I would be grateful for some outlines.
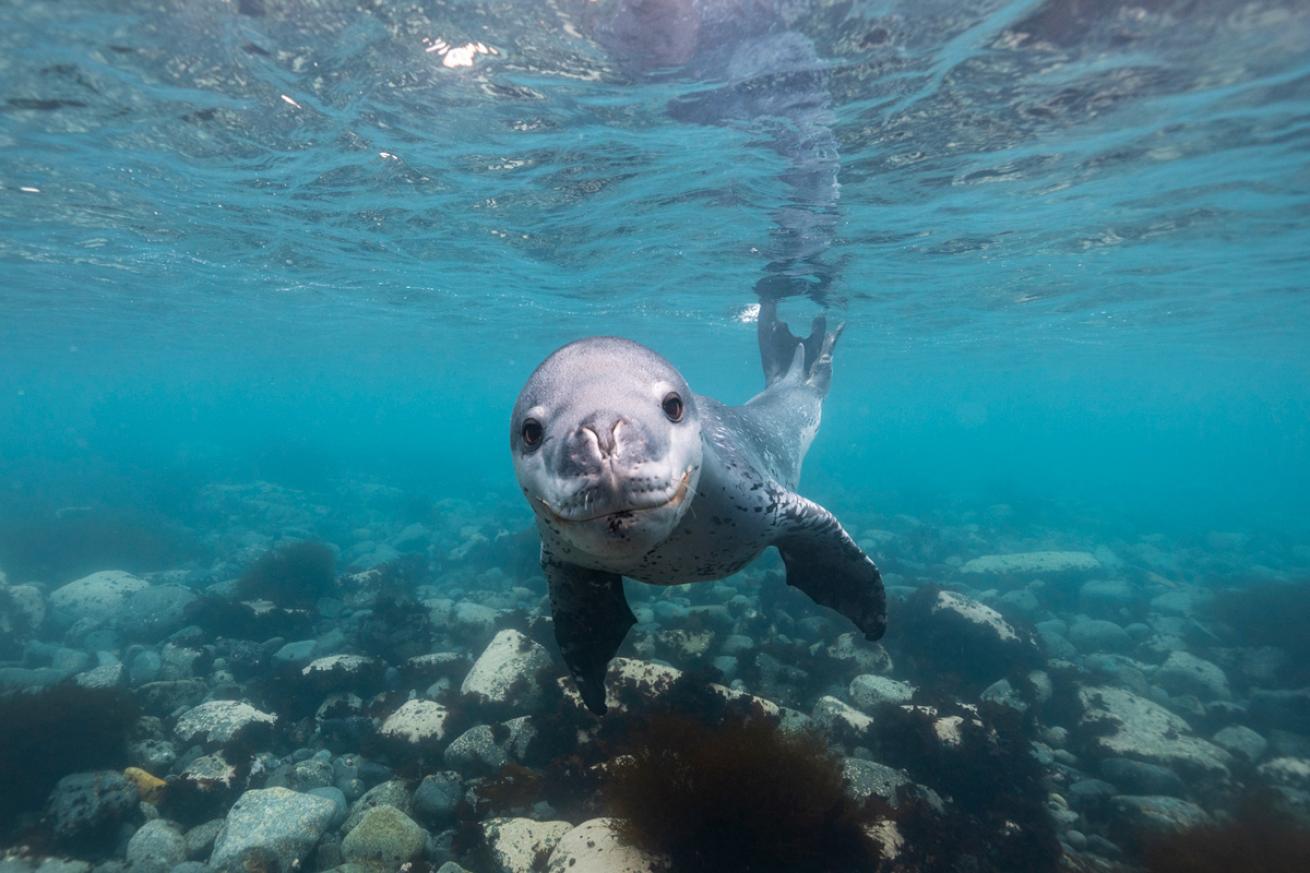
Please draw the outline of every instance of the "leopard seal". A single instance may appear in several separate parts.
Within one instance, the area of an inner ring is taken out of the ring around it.
[[[767,387],[744,404],[733,407],[694,392],[677,369],[655,351],[627,339],[600,336],[575,341],[555,351],[536,368],[519,395],[511,416],[510,443],[517,480],[535,515],[558,643],[586,707],[600,715],[606,711],[604,681],[607,666],[635,620],[625,598],[621,577],[661,586],[719,579],[737,572],[771,545],[780,551],[789,584],[850,619],[869,640],[880,639],[886,627],[885,595],[879,570],[828,510],[796,493],[803,459],[817,431],[832,375],[832,352],[842,328],[828,333],[823,317],[816,318],[808,338],[799,339],[777,318],[775,302],[765,299],[759,312],[758,339]]]

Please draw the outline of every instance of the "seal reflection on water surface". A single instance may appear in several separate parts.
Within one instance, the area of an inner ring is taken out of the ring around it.
[[[767,387],[742,406],[729,406],[692,391],[676,368],[652,350],[623,338],[592,336],[554,351],[532,374],[513,408],[510,440],[517,479],[536,516],[542,544],[541,562],[549,584],[557,640],[586,706],[598,714],[605,713],[604,670],[635,620],[623,595],[622,576],[653,584],[675,584],[720,579],[741,569],[767,547],[776,545],[785,563],[788,583],[849,618],[871,641],[881,637],[885,627],[885,599],[879,571],[829,511],[795,493],[803,458],[817,430],[832,371],[832,350],[841,331],[827,332],[821,317],[803,342],[778,320],[774,303],[764,302],[760,310],[759,343]]]

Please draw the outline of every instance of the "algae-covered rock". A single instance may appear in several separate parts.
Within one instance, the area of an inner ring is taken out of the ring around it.
[[[347,861],[389,871],[394,870],[421,855],[427,840],[427,832],[402,811],[390,805],[380,805],[365,812],[353,829],[348,832],[341,845],[342,857]]]

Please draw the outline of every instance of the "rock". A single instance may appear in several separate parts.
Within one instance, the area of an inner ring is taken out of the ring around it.
[[[1017,576],[1032,577],[1074,572],[1087,572],[1101,569],[1101,564],[1091,553],[1080,551],[1038,551],[1034,552],[986,555],[967,561],[961,568],[961,573],[1003,576]]]
[[[1100,652],[1110,652],[1115,653],[1127,651],[1132,647],[1132,639],[1122,627],[1112,621],[1093,619],[1080,619],[1070,627],[1068,638],[1078,650],[1085,653]]]
[[[852,680],[849,687],[849,696],[856,707],[867,712],[871,712],[880,705],[909,703],[916,690],[913,685],[886,677],[872,674],[861,674]]]
[[[187,848],[185,839],[175,826],[161,819],[156,819],[145,823],[129,840],[126,851],[126,859],[130,873],[169,873],[174,866],[187,860]]]
[[[1211,818],[1199,807],[1191,802],[1173,797],[1139,796],[1117,796],[1112,799],[1112,807],[1115,813],[1119,830],[1134,835],[1174,833],[1209,823]]]
[[[1192,735],[1186,721],[1158,704],[1123,689],[1107,686],[1080,688],[1077,698],[1084,711],[1078,725],[1088,736],[1089,746],[1107,756],[1132,758],[1179,769],[1186,773],[1201,773],[1217,776],[1226,775],[1230,758],[1222,749]]]
[[[1310,735],[1310,687],[1298,689],[1258,690],[1251,693],[1250,711],[1254,724],[1263,729],[1276,729]]]
[[[1233,725],[1219,730],[1212,738],[1213,743],[1236,757],[1242,758],[1251,764],[1259,761],[1264,755],[1268,747],[1268,741],[1257,732],[1247,727],[1240,725]]]
[[[453,741],[445,751],[444,756],[446,765],[466,775],[490,775],[498,771],[509,762],[509,758],[505,751],[497,744],[491,727],[487,725],[477,725],[466,731]]]
[[[1100,772],[1102,777],[1116,786],[1121,794],[1132,795],[1148,795],[1182,797],[1187,793],[1183,780],[1169,768],[1124,758],[1105,758],[1100,763]]]
[[[861,673],[882,674],[889,672],[893,666],[891,658],[881,644],[865,640],[863,636],[848,632],[839,635],[834,643],[826,648],[826,654],[832,659],[850,664],[853,668]]]
[[[131,659],[128,668],[128,677],[130,685],[139,686],[155,682],[161,678],[163,664],[162,659],[158,652],[150,649],[139,650]]]
[[[174,732],[182,742],[189,743],[201,742],[220,745],[228,745],[240,738],[248,741],[259,733],[270,733],[277,720],[277,716],[259,710],[247,703],[240,701],[217,700],[199,704],[179,717]]]
[[[848,738],[860,738],[873,726],[874,720],[869,716],[850,706],[839,699],[831,696],[822,696],[816,703],[811,713],[811,717],[815,725],[832,739],[839,741]]]
[[[1310,759],[1293,757],[1278,757],[1260,765],[1256,770],[1262,777],[1275,785],[1305,791],[1310,789]]]
[[[1079,608],[1084,612],[1094,617],[1118,619],[1133,606],[1138,598],[1133,587],[1126,579],[1108,579],[1106,580],[1091,580],[1082,585],[1079,592]]]
[[[532,873],[537,858],[549,855],[566,833],[572,830],[572,825],[564,821],[539,822],[526,818],[493,818],[482,823],[483,836],[495,870],[499,873]]]
[[[1154,675],[1154,681],[1171,694],[1178,695],[1192,694],[1203,701],[1230,700],[1232,695],[1225,672],[1216,665],[1183,651],[1173,651]]]
[[[498,632],[475,662],[461,685],[461,693],[478,702],[521,711],[531,709],[540,702],[543,691],[540,681],[541,674],[552,668],[553,662],[546,649],[516,630],[506,629]]]
[[[301,676],[316,689],[322,692],[353,692],[370,694],[383,687],[386,665],[378,659],[358,655],[338,654],[317,658],[301,668]]]
[[[912,594],[904,610],[900,637],[917,673],[928,675],[951,672],[980,689],[1026,665],[1035,667],[1042,663],[1041,653],[1030,634],[1015,627],[994,609],[959,593],[924,587]]]
[[[167,584],[146,587],[132,592],[125,597],[123,607],[116,620],[117,628],[129,639],[156,642],[187,624],[187,610],[198,599],[198,595],[191,589],[183,585]]]
[[[1117,788],[1113,785],[1100,779],[1089,778],[1076,781],[1068,787],[1066,794],[1071,805],[1076,808],[1087,808],[1098,809],[1111,798],[1117,794]]]
[[[208,858],[212,851],[213,845],[224,824],[224,819],[218,818],[198,825],[185,832],[184,837],[187,859],[198,860]]]
[[[148,683],[135,688],[132,695],[147,713],[162,716],[171,716],[177,709],[195,707],[204,699],[207,689],[205,682],[197,679],[183,679]]]
[[[381,783],[368,790],[352,805],[350,814],[342,828],[343,832],[348,833],[357,825],[367,811],[378,806],[387,805],[395,807],[408,815],[412,810],[412,800],[405,782],[400,780],[390,780]]]
[[[1028,708],[1028,703],[1023,699],[1021,694],[1015,689],[1008,679],[1001,679],[984,689],[980,695],[980,700],[1005,706],[1019,712],[1025,712]]]
[[[89,842],[112,834],[120,823],[136,812],[139,797],[136,788],[123,774],[112,771],[92,771],[72,774],[60,779],[51,793],[47,806],[47,815],[56,838],[65,843]]]
[[[68,583],[50,594],[49,603],[53,620],[62,627],[67,627],[78,621],[103,622],[113,619],[120,613],[129,595],[149,587],[147,582],[123,571],[109,570],[97,572]]]
[[[141,800],[147,803],[156,804],[159,800],[167,783],[162,779],[138,767],[128,767],[123,772],[124,777],[133,783]]]
[[[344,823],[349,811],[349,803],[341,790],[333,785],[320,785],[306,790],[305,793],[330,800],[334,805],[334,813],[330,828]]]
[[[416,749],[434,749],[445,737],[449,711],[443,706],[430,700],[412,699],[404,703],[385,719],[379,731],[382,736],[403,742]]]
[[[617,820],[610,818],[599,818],[586,821],[566,832],[556,844],[547,861],[546,873],[654,873],[667,867],[659,858],[624,843],[617,834]]]
[[[452,771],[443,771],[425,776],[414,793],[413,800],[414,813],[421,821],[433,824],[447,824],[454,821],[456,810],[463,796],[463,787],[459,773]]]
[[[368,810],[344,838],[341,845],[341,854],[345,861],[376,867],[386,871],[395,871],[407,862],[417,859],[423,853],[428,834],[403,812],[389,805],[381,805]]]
[[[77,674],[74,678],[74,682],[81,688],[102,689],[123,688],[127,683],[127,670],[121,662],[98,666]]]
[[[876,795],[893,806],[897,805],[898,789],[914,783],[905,772],[879,763],[857,758],[844,758],[842,765],[842,774],[847,793],[859,804]]]
[[[210,866],[220,870],[252,850],[266,852],[276,859],[279,870],[291,870],[305,860],[323,835],[333,817],[334,807],[330,800],[275,787],[244,792],[229,811],[222,828],[216,838],[209,862]]]
[[[451,616],[451,620],[456,628],[468,636],[484,639],[493,632],[498,613],[496,609],[470,601],[461,601],[454,606]]]
[[[313,660],[318,641],[311,639],[291,642],[286,643],[273,654],[272,659],[275,665],[296,666],[305,666]]]

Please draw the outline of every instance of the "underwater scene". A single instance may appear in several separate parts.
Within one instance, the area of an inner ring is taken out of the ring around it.
[[[1310,4],[1281,0],[0,0],[0,873],[1047,873],[1310,871]]]

